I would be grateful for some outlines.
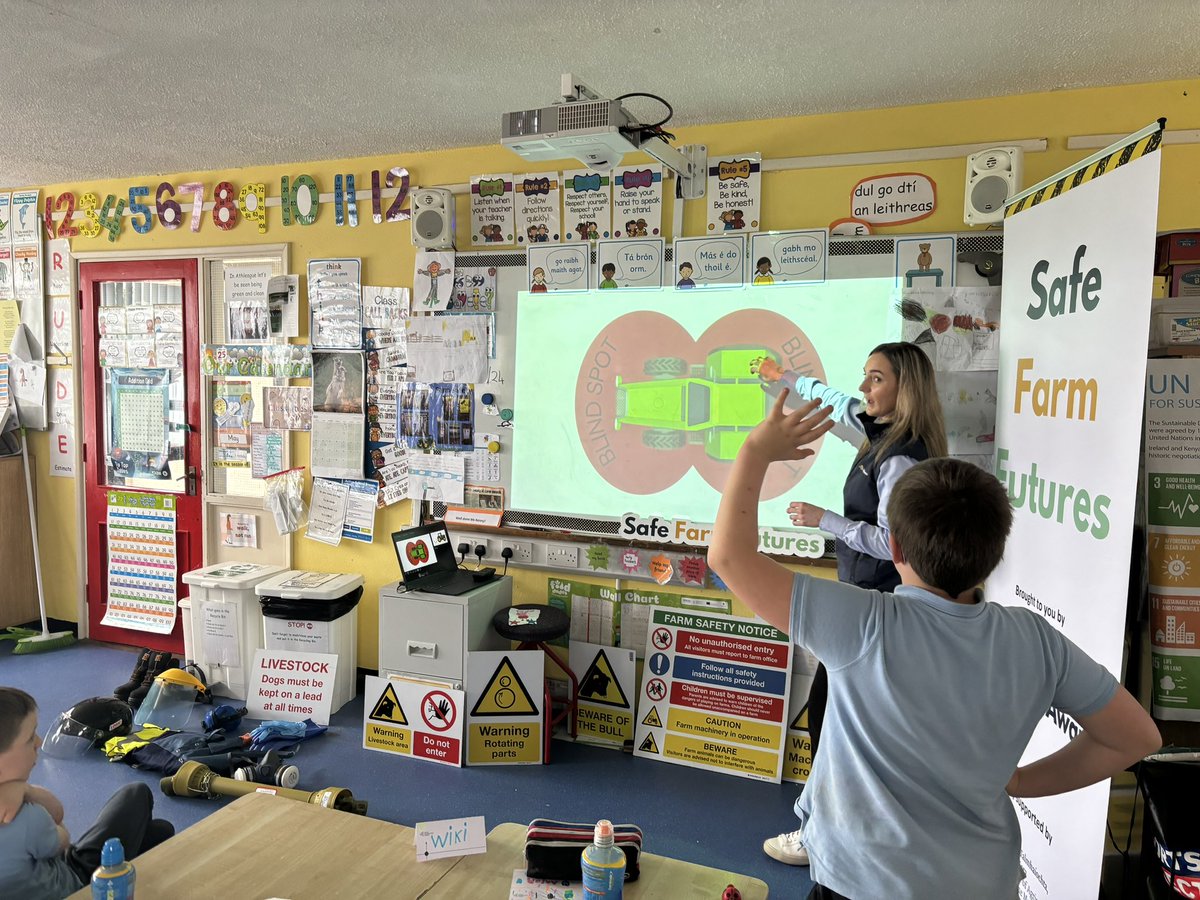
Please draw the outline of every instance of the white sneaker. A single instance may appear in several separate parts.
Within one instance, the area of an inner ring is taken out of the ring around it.
[[[800,866],[809,866],[809,854],[802,840],[802,828],[792,832],[781,834],[766,840],[763,844],[763,851],[772,858],[787,865]]]

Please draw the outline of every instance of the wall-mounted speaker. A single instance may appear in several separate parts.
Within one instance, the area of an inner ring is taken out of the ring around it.
[[[1006,201],[1021,190],[1023,163],[1023,150],[1018,147],[997,147],[970,155],[967,159],[964,210],[964,220],[967,225],[976,225],[998,223],[1003,220]]]
[[[454,240],[454,198],[450,190],[439,188],[418,188],[412,192],[411,227],[412,242],[416,247],[427,249],[452,249]]]

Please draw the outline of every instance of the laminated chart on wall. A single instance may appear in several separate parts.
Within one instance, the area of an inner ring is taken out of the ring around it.
[[[653,608],[639,693],[634,754],[682,765],[778,783],[782,774],[790,690],[792,645],[787,634],[762,621]]]
[[[109,491],[107,497],[108,585],[107,606],[102,625],[166,634],[173,630],[176,616],[176,519],[175,498],[167,495]]]
[[[634,651],[572,640],[570,647],[570,665],[578,681],[579,687],[577,698],[577,736],[580,741],[622,749],[627,742],[633,740],[633,702],[636,695],[636,674]]]
[[[107,376],[109,397],[108,457],[108,463],[114,476],[171,479],[169,466],[170,374],[166,369],[120,369],[112,369]]]
[[[467,763],[471,765],[540,764],[542,759],[543,674],[545,670],[545,653],[540,650],[518,650],[514,651],[473,651],[468,655],[466,692],[467,728]]]
[[[450,766],[461,767],[465,693],[437,684],[399,677],[385,678],[367,675],[364,687],[363,722],[363,748],[398,755],[402,755]]]

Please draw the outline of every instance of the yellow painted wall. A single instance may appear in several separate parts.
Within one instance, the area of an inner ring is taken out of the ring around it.
[[[711,155],[758,151],[767,159],[1038,138],[1049,139],[1049,151],[1025,156],[1025,184],[1032,184],[1073,164],[1092,152],[1066,150],[1067,136],[1132,132],[1160,116],[1168,117],[1168,130],[1200,129],[1200,79],[837,114],[734,123],[677,130],[678,143],[706,143]],[[355,255],[364,259],[365,283],[411,285],[414,255],[407,224],[373,224],[369,204],[359,204],[360,227],[335,227],[332,207],[322,209],[315,225],[283,227],[278,208],[269,210],[269,230],[262,237],[245,221],[226,233],[206,221],[197,236],[185,227],[171,232],[156,225],[148,235],[137,235],[127,224],[118,242],[78,238],[72,244],[77,252],[109,250],[130,251],[290,242],[293,270],[303,274],[307,258]],[[209,194],[218,181],[266,183],[268,195],[278,196],[280,176],[314,175],[322,192],[332,192],[334,173],[355,172],[358,189],[370,188],[370,170],[406,165],[416,184],[433,185],[466,182],[472,174],[537,170],[498,145],[310,163],[42,185],[43,197],[69,191],[125,196],[130,185],[148,184],[152,193],[159,182],[203,181]],[[965,159],[960,158],[895,166],[862,166],[763,173],[763,229],[820,227],[849,214],[849,192],[861,178],[899,170],[918,171],[931,177],[938,186],[938,210],[928,219],[879,233],[966,231],[962,218]],[[39,527],[50,615],[62,619],[75,620],[76,548],[74,482],[47,475],[48,435],[39,432],[30,441],[38,459]],[[360,618],[359,659],[364,668],[377,666],[377,590],[396,577],[396,562],[388,542],[333,548],[300,537],[294,540],[294,565],[305,569],[362,572],[367,580]],[[1163,178],[1159,201],[1159,230],[1200,226],[1200,145],[1167,146],[1163,150]],[[517,572],[514,592],[525,601],[546,597],[546,573]],[[407,502],[380,512],[376,530],[383,535],[409,521]],[[685,214],[685,234],[703,234],[705,218],[703,203],[693,203]],[[294,460],[308,459],[308,437],[293,435]],[[465,235],[470,220],[466,198],[459,197],[459,233]],[[297,123],[295,139],[302,143],[303,123]],[[671,222],[669,197],[663,222]]]

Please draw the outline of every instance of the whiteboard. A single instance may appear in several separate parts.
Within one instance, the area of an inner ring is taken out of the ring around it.
[[[617,533],[618,522],[541,512],[530,512],[510,508],[513,453],[537,453],[537,447],[520,445],[521,409],[514,406],[516,367],[515,360],[517,296],[528,285],[524,250],[499,253],[463,253],[456,256],[456,267],[497,267],[497,291],[495,317],[495,358],[489,360],[488,381],[475,387],[475,431],[479,434],[498,434],[500,441],[500,482],[487,482],[486,486],[504,488],[506,510],[503,521],[505,527],[605,535]],[[830,238],[827,275],[830,280],[858,278],[888,278],[895,273],[895,237],[872,237],[863,238]],[[957,252],[1003,252],[1003,236],[998,233],[956,235]],[[976,272],[972,264],[958,262],[955,277],[958,286],[985,286],[988,280]],[[488,412],[483,401],[484,394],[493,394],[495,410],[512,409],[511,424],[506,426],[498,416]],[[445,506],[435,503],[433,510],[436,516],[444,516]],[[671,262],[671,250],[668,244],[664,267]],[[897,236],[908,240],[909,235]]]

